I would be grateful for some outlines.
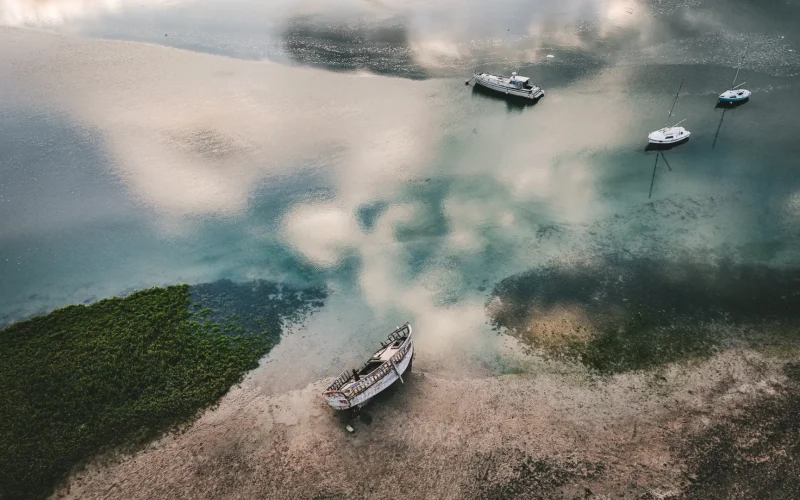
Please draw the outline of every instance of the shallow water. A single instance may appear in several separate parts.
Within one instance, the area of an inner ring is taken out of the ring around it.
[[[495,284],[507,277],[538,269],[591,269],[612,254],[694,266],[730,262],[780,269],[796,265],[800,222],[799,145],[795,137],[800,121],[800,7],[797,3],[696,1],[440,2],[251,2],[180,2],[0,1],[0,68],[0,125],[0,325],[67,304],[91,301],[152,285],[264,279],[299,286],[326,286],[326,306],[282,342],[264,366],[298,369],[279,355],[302,361],[304,375],[275,388],[304,384],[362,356],[395,324],[409,319],[418,333],[419,367],[457,369],[446,362],[455,351],[480,364],[506,354],[502,339],[491,332],[485,308]],[[463,84],[474,68],[528,75],[548,93],[537,105],[523,106],[477,92]],[[656,153],[645,151],[646,133],[663,125],[680,81],[684,81],[675,114],[694,134],[686,145],[667,151],[653,174]],[[754,94],[751,102],[730,110],[715,109],[715,96],[730,84],[744,49],[748,51],[739,77]],[[133,45],[97,38],[149,42]]]

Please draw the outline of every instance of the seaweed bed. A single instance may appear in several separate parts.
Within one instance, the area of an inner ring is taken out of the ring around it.
[[[184,285],[144,290],[123,298],[110,298],[88,306],[73,305],[0,329],[0,464],[0,499],[46,497],[70,472],[93,457],[113,450],[130,451],[170,430],[192,421],[203,409],[216,403],[277,342],[284,321],[293,320],[323,303],[324,291],[302,292],[266,282],[241,285],[224,281],[193,288]]]
[[[327,294],[324,289],[318,288],[297,289],[284,284],[263,280],[242,283],[238,283],[225,279],[197,285],[190,287],[194,310],[203,315],[211,322],[218,325],[234,322],[237,333],[250,336],[269,336],[274,343],[279,340],[281,331],[290,323],[298,322],[315,308],[321,307]]]
[[[690,483],[683,493],[686,499],[744,499],[767,498],[775,500],[800,499],[800,423],[797,418],[800,408],[800,363],[795,362],[786,365],[784,370],[788,383],[775,387],[774,393],[761,398],[738,413],[681,443],[677,447],[686,461],[690,472]]]
[[[482,500],[497,500],[521,498],[536,500],[542,500],[560,498],[569,498],[574,497],[563,490],[581,489],[578,499],[592,494],[590,489],[577,486],[578,484],[598,479],[603,474],[604,465],[571,459],[559,461],[551,458],[535,458],[518,449],[504,449],[487,456],[479,454],[476,458],[476,467],[479,473],[474,479],[472,497]]]
[[[795,352],[800,346],[798,331],[800,324],[800,269],[773,269],[763,266],[723,262],[717,265],[651,260],[626,260],[610,258],[596,266],[578,266],[570,271],[557,268],[532,271],[507,278],[496,286],[488,307],[494,327],[520,339],[526,344],[544,354],[573,358],[602,373],[614,373],[651,368],[668,363],[707,356],[733,345],[747,346],[787,353]]]

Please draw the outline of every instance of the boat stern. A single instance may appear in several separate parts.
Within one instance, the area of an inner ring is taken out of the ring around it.
[[[349,399],[342,393],[338,391],[326,391],[323,395],[325,400],[328,405],[335,409],[342,410],[348,409],[351,407],[351,403]]]
[[[665,139],[665,135],[663,131],[659,130],[660,131],[655,131],[648,134],[648,142],[654,144],[660,144],[664,143]]]

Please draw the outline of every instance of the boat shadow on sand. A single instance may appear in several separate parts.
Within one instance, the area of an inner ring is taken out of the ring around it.
[[[505,102],[509,112],[521,112],[526,109],[533,106],[538,103],[541,97],[533,100],[521,97],[510,95],[503,95],[495,91],[490,90],[473,83],[470,85],[472,88],[472,95],[500,102]]]
[[[412,373],[413,363],[413,357],[412,362],[402,374],[403,382],[397,381],[373,397],[360,409],[351,409],[335,412],[333,416],[337,419],[340,428],[344,428],[348,425],[354,426],[356,432],[372,424],[375,416],[380,414],[389,409],[400,411],[407,407],[409,398],[413,390],[414,382],[421,374]]]

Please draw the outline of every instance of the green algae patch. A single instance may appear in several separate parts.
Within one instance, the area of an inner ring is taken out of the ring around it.
[[[220,325],[191,312],[190,288],[184,285],[140,291],[125,298],[112,298],[87,306],[69,306],[46,315],[14,324],[0,332],[0,499],[43,498],[76,467],[93,457],[113,449],[129,450],[196,418],[201,410],[214,404],[270,349],[270,339],[266,335],[240,335],[235,323]]]
[[[719,348],[721,339],[713,334],[711,329],[702,325],[676,325],[662,326],[650,324],[640,313],[627,319],[622,327],[607,327],[592,338],[587,344],[573,346],[584,364],[602,373],[608,374],[639,370],[645,370],[665,364],[697,358],[706,358]]]
[[[610,255],[592,264],[536,269],[508,277],[496,284],[486,310],[496,331],[516,337],[529,350],[541,356],[579,362],[598,373],[607,374],[656,369],[667,364],[687,362],[703,359],[730,348],[744,347],[788,358],[800,347],[800,296],[797,292],[800,268],[778,268],[724,261],[715,265],[700,262],[626,258]]]

